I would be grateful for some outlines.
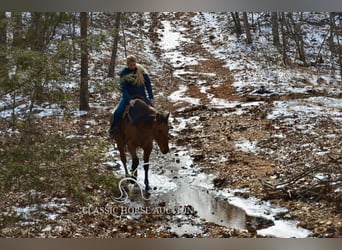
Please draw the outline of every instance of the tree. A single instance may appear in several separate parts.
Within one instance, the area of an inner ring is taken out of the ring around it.
[[[293,17],[293,13],[289,12],[288,16],[290,21],[286,22],[288,30],[292,36],[292,37],[295,42],[299,56],[299,59],[303,62],[304,66],[307,66],[306,59],[306,54],[304,48],[305,43],[304,42],[301,30],[301,26],[299,22],[294,20]]]
[[[337,53],[333,51],[335,51],[334,40],[334,36],[336,36],[337,45],[337,49],[339,57],[340,75],[342,79],[342,46],[340,43],[340,36],[339,32],[341,32],[341,26],[339,31],[337,26],[335,22],[335,15],[338,15],[335,13],[330,13],[329,20],[330,18],[330,33],[331,39],[330,37],[331,44],[330,48],[332,52],[332,54]]]
[[[52,12],[47,13],[37,12],[31,12],[31,24],[29,28],[29,31],[27,35],[27,39],[30,45],[32,50],[38,51],[42,51],[46,50],[49,44],[53,39],[56,33],[56,29],[59,24],[63,18],[64,13],[56,13]]]
[[[88,47],[87,40],[88,20],[88,16],[87,12],[81,12],[80,14],[81,36],[80,46],[81,50],[81,73],[80,94],[80,102],[79,109],[84,111],[88,111],[90,109],[89,104],[89,100],[88,79]]]
[[[114,38],[112,50],[111,58],[108,71],[108,77],[112,77],[113,78],[115,74],[115,65],[117,52],[119,37],[120,30],[121,14],[119,11],[116,15],[115,26],[115,28],[113,34],[113,38]]]
[[[282,39],[282,52],[283,62],[285,66],[287,63],[287,52],[286,54],[287,46],[287,35],[285,29],[285,13],[283,12],[282,11],[280,19],[280,23]]]
[[[32,14],[31,12],[32,18],[31,25],[30,29],[28,33],[28,40],[30,41],[31,49],[36,51],[40,51],[43,50],[44,44],[44,40],[43,21],[43,14],[39,12],[33,12]]]
[[[251,44],[252,42],[252,40],[249,26],[247,12],[243,12],[243,20],[245,28],[246,36],[246,40],[247,44]]]
[[[7,20],[5,12],[0,12],[0,86],[7,82],[8,80],[8,75],[7,56]]]
[[[13,47],[20,48],[24,48],[25,46],[25,38],[23,26],[22,13],[20,12],[12,12],[11,14],[13,25],[13,44],[12,42]]]
[[[279,50],[280,46],[279,29],[278,16],[277,12],[273,12],[271,13],[272,29],[273,43],[274,47],[275,45]]]
[[[58,13],[50,12],[46,13],[40,12],[33,12],[29,14],[31,18],[29,26],[28,31],[25,36],[26,38],[25,45],[30,48],[32,52],[30,56],[36,60],[49,61],[49,57],[50,53],[47,52],[49,44],[53,41],[56,31],[57,26],[59,25],[63,17],[63,13]],[[46,77],[40,73],[45,71],[46,67],[42,63],[34,66],[36,67],[30,72],[34,72],[33,91],[31,95],[32,105],[35,102],[39,104],[45,101],[45,92],[44,94],[45,85],[50,77],[46,75]],[[19,47],[24,49],[24,46]],[[28,57],[26,59],[30,60]],[[22,38],[18,38],[19,40]]]
[[[237,35],[238,36],[242,34],[242,31],[240,22],[239,13],[237,12],[233,13],[235,12],[231,12],[231,16],[232,16],[234,22]]]

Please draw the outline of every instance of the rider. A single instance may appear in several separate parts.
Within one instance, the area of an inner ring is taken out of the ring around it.
[[[117,106],[113,116],[113,120],[109,130],[108,131],[110,136],[115,136],[118,132],[118,125],[128,103],[132,108],[135,103],[134,97],[142,97],[148,105],[154,106],[154,97],[151,83],[150,78],[145,68],[141,65],[137,63],[137,58],[133,55],[129,55],[126,59],[127,66],[120,72],[120,83],[122,94],[123,94],[118,105]],[[148,94],[148,99],[146,93],[146,89]]]

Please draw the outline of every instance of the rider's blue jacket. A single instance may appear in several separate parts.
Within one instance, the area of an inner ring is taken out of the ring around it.
[[[154,98],[152,88],[151,82],[148,74],[146,73],[143,74],[144,80],[144,84],[139,86],[133,83],[135,82],[131,81],[130,80],[130,75],[132,75],[132,79],[135,79],[136,70],[131,70],[127,67],[120,72],[120,84],[123,95],[123,99],[127,104],[132,98],[137,96],[142,97],[147,101],[149,102],[149,100]],[[147,94],[148,94],[149,99],[148,99],[147,98]]]

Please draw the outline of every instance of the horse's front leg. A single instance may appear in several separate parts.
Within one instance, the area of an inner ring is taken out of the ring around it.
[[[120,153],[120,157],[123,164],[126,176],[127,177],[129,175],[127,167],[127,163],[125,150],[125,146],[124,139],[123,140],[122,136],[118,136],[115,138],[117,145],[118,149]]]
[[[149,165],[149,159],[152,149],[152,147],[154,146],[150,145],[146,147],[144,147],[144,164],[145,180],[144,178],[145,190],[147,191],[151,189],[149,185],[148,175]]]

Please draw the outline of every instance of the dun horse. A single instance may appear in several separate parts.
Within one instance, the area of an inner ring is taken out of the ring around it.
[[[168,139],[169,126],[168,123],[169,113],[167,114],[160,113],[140,99],[136,99],[135,105],[129,108],[128,112],[124,114],[123,118],[119,126],[120,133],[114,136],[116,142],[120,153],[120,157],[125,169],[126,176],[129,176],[126,163],[127,163],[125,151],[126,145],[132,158],[132,170],[133,178],[137,179],[137,168],[139,164],[139,160],[136,151],[140,146],[143,150],[143,154],[145,177],[144,182],[146,191],[150,189],[148,177],[149,164],[149,160],[153,145],[153,140],[156,141],[162,153],[165,154],[169,152]]]

